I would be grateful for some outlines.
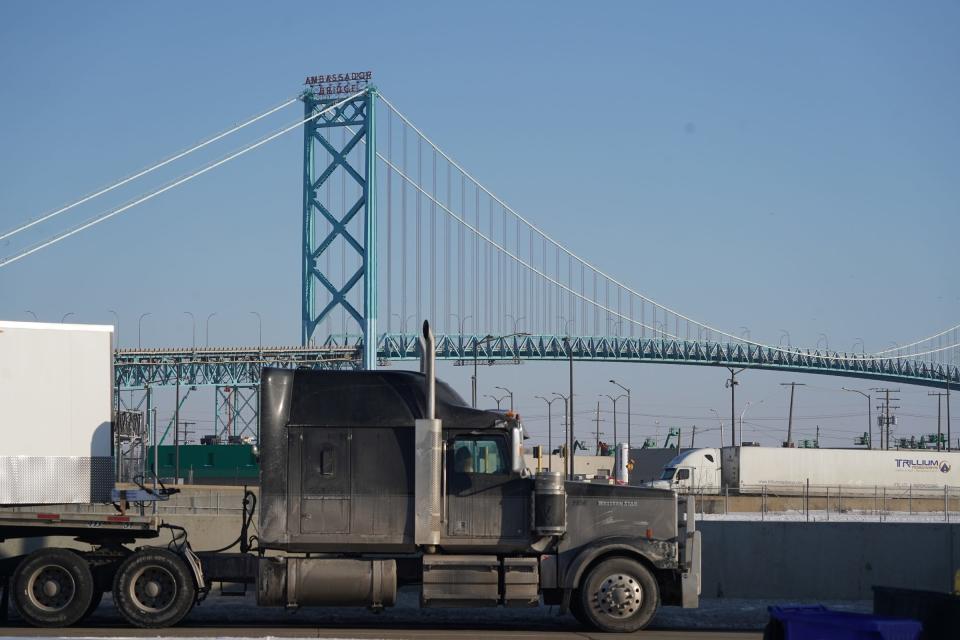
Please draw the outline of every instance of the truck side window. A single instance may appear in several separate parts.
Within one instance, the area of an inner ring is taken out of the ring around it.
[[[677,481],[690,479],[690,470],[685,468],[678,470],[676,477]]]
[[[504,438],[499,436],[461,436],[455,440],[453,448],[453,461],[454,471],[460,473],[485,474],[503,474],[508,473],[509,466],[506,459],[506,450]]]

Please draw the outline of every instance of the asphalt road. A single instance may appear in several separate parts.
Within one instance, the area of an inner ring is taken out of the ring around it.
[[[64,629],[38,629],[24,625],[12,611],[10,621],[0,624],[0,637],[207,637],[230,638],[294,637],[352,639],[429,639],[500,638],[519,639],[548,638],[552,640],[631,638],[649,640],[760,640],[763,626],[769,618],[766,601],[742,600],[702,600],[700,609],[687,610],[663,606],[647,630],[633,634],[605,634],[583,628],[571,615],[558,616],[556,607],[541,607],[530,609],[419,609],[416,594],[402,590],[397,605],[377,615],[363,608],[308,608],[292,613],[280,608],[258,608],[253,592],[237,598],[214,594],[195,608],[179,626],[160,630],[132,628],[121,618],[108,593],[97,611],[80,626]]]

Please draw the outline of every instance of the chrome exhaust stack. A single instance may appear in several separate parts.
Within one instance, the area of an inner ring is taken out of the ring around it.
[[[441,421],[436,418],[435,346],[434,337],[428,321],[424,321],[422,334],[420,338],[421,362],[421,371],[425,377],[425,397],[424,418],[415,420],[415,523],[414,540],[417,545],[427,547],[430,552],[440,542],[442,497],[441,492],[443,454]]]

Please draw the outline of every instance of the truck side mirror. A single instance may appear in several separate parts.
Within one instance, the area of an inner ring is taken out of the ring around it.
[[[510,432],[511,438],[511,468],[514,473],[526,477],[526,464],[523,455],[523,436],[522,427],[518,424],[514,424],[511,428]]]

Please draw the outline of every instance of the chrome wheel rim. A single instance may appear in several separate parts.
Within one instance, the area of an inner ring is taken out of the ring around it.
[[[31,604],[41,610],[49,612],[55,612],[63,610],[73,602],[76,594],[76,585],[73,577],[67,569],[60,565],[48,565],[37,568],[30,577],[26,590]]]
[[[139,608],[152,613],[159,613],[169,608],[175,602],[178,592],[176,581],[172,573],[160,566],[147,566],[137,571],[131,579],[129,587],[129,595]]]
[[[591,605],[596,612],[617,619],[625,619],[635,615],[643,604],[643,591],[636,577],[626,573],[616,573],[608,576],[601,581],[593,593],[591,600]]]

